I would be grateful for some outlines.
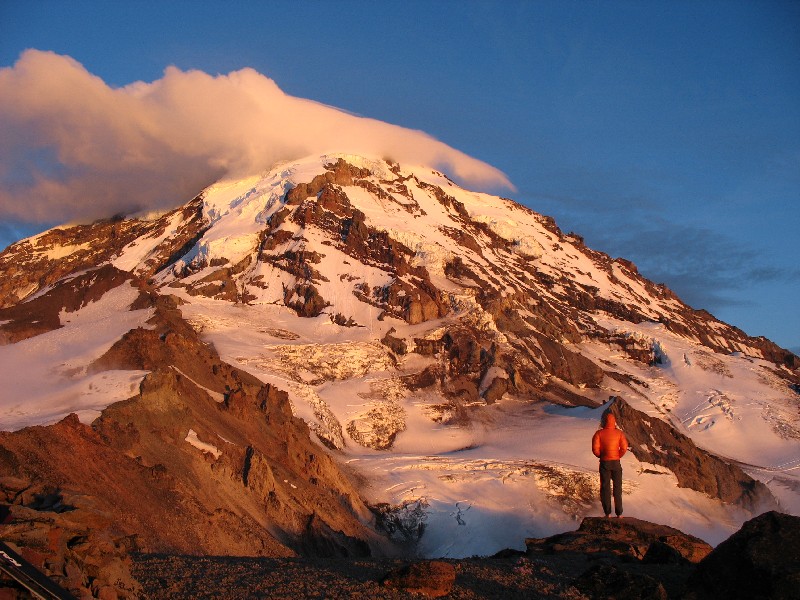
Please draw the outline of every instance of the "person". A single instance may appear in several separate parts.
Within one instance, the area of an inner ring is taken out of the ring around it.
[[[623,512],[622,497],[622,470],[620,459],[628,451],[628,442],[623,432],[616,428],[616,416],[607,410],[601,418],[601,427],[594,435],[592,439],[592,453],[599,458],[600,490],[601,503],[606,517],[610,517],[611,511],[611,487],[613,482],[613,492],[615,515],[620,518]]]

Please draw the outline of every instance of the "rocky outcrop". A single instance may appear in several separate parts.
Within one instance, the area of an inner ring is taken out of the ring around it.
[[[735,598],[788,600],[800,598],[800,517],[774,512],[767,512],[745,523],[740,530],[716,547],[698,566],[688,583],[688,590],[684,598],[692,600],[710,600],[714,598]]]
[[[209,227],[209,222],[204,213],[203,206],[204,195],[200,194],[187,204],[164,215],[157,220],[149,237],[155,238],[164,236],[168,226],[177,220],[174,232],[165,236],[155,248],[148,253],[140,268],[136,269],[137,275],[146,279],[159,272],[172,266],[189,252],[202,237]]]
[[[669,563],[673,562],[698,563],[712,551],[712,547],[700,539],[670,527],[634,518],[585,517],[577,531],[563,533],[547,538],[526,540],[528,554],[539,552],[551,553],[566,552],[589,554],[596,556],[609,555],[651,563]]]
[[[393,336],[392,334],[396,332],[395,328],[392,327],[384,336],[381,340],[381,343],[385,345],[397,355],[405,355],[408,351],[408,345],[405,340]]]
[[[637,600],[677,598],[682,597],[686,582],[699,563],[712,552],[712,547],[704,541],[670,527],[633,518],[586,517],[576,531],[562,533],[547,538],[526,540],[527,556],[532,559],[541,556],[549,557],[566,572],[576,572],[571,584],[580,592],[590,598],[609,598]]]
[[[112,533],[111,516],[98,510],[89,498],[81,495],[65,496],[59,493],[47,493],[36,483],[5,477],[0,480],[0,496],[3,502],[18,502],[12,505],[0,504],[0,512],[9,511],[8,517],[0,525],[0,537],[35,568],[40,570],[57,584],[79,598],[122,599],[140,598],[142,594],[141,586],[131,573],[131,561],[129,553],[135,544],[135,538],[128,536],[117,536]],[[15,590],[14,583],[0,579],[0,589]],[[28,506],[18,503],[21,494]],[[18,597],[26,597],[23,591]]]
[[[618,396],[608,409],[615,417],[629,440],[631,452],[641,461],[666,467],[675,474],[679,486],[693,489],[728,503],[738,504],[750,510],[773,509],[777,505],[770,491],[765,485],[746,474],[741,468],[697,447],[692,440],[678,431],[665,421],[647,415],[633,408]]]
[[[287,192],[286,198],[287,204],[298,204],[309,197],[316,196],[328,185],[334,184],[340,186],[353,185],[358,179],[362,179],[371,175],[368,169],[359,168],[349,164],[344,159],[340,158],[334,162],[327,164],[325,173],[315,176],[310,183],[300,183]]]
[[[323,309],[330,305],[320,294],[315,286],[308,284],[299,284],[292,288],[286,288],[284,291],[284,302],[287,307],[293,309],[300,317],[315,317],[322,313]]]
[[[542,351],[543,359],[547,361],[548,371],[560,379],[575,386],[584,386],[597,387],[602,380],[604,375],[603,370],[590,360],[582,355],[567,348],[563,345],[543,335],[532,332]]]
[[[245,303],[254,298],[247,293],[245,289],[240,290],[235,278],[250,265],[252,258],[248,255],[235,265],[216,270],[200,278],[191,285],[186,287],[188,293],[193,296],[199,295],[222,300]],[[185,287],[180,283],[174,283],[173,287]],[[221,259],[222,264],[227,263],[227,259]],[[221,266],[219,263],[212,266]]]

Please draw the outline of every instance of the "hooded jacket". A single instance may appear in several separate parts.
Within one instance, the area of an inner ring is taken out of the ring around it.
[[[601,461],[609,461],[618,460],[628,451],[628,442],[623,432],[616,428],[616,417],[609,412],[606,416],[605,425],[595,433],[592,439],[592,450],[594,455],[600,458]]]

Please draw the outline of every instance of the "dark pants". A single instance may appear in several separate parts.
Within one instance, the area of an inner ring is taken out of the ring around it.
[[[619,460],[601,461],[599,466],[600,480],[600,493],[602,505],[605,515],[610,515],[611,511],[611,485],[613,481],[613,490],[615,513],[618,516],[623,513],[622,500],[622,468]]]

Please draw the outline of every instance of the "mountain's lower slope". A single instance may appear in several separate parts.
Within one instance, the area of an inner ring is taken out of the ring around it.
[[[108,407],[90,428],[107,448],[147,470],[163,464],[183,504],[194,503],[205,516],[189,544],[205,551],[202,528],[240,530],[219,507],[227,503],[286,546],[302,550],[306,527],[348,550],[354,538],[369,541],[363,506],[329,457],[362,477],[358,493],[380,509],[382,521],[397,540],[414,542],[421,553],[432,556],[486,555],[509,545],[509,538],[539,537],[565,529],[565,524],[597,510],[597,466],[588,444],[610,396],[617,396],[621,425],[636,444],[624,461],[626,513],[674,526],[716,543],[755,513],[776,506],[800,514],[800,429],[798,425],[798,357],[761,338],[754,338],[684,304],[667,289],[643,278],[631,263],[588,249],[577,235],[564,235],[551,220],[505,199],[463,190],[433,170],[360,157],[334,155],[281,166],[262,177],[216,184],[182,208],[150,221],[131,219],[51,232],[16,244],[0,256],[0,272],[12,274],[0,292],[0,358],[18,366],[37,352],[33,345],[56,347],[37,372],[50,388],[15,369],[13,388],[0,397],[5,429],[50,422],[77,409],[88,424],[105,405],[87,402],[100,376],[121,378],[105,396],[108,404],[133,396],[133,400]],[[91,297],[88,290],[124,270],[150,297],[118,322],[87,342],[80,360],[57,361],[73,320],[104,324],[96,309],[129,283]],[[314,443],[283,409],[267,414],[285,438],[304,449],[296,455],[279,451],[259,411],[266,393],[308,424]],[[172,345],[199,335],[218,355],[194,345],[172,352]],[[339,509],[319,501],[314,492],[348,498]],[[86,301],[66,303],[71,294],[86,295]],[[36,414],[27,408],[37,402],[48,409]],[[168,296],[180,311],[162,307]]]
[[[29,505],[38,497],[57,494],[66,506],[104,515],[116,535],[135,536],[135,545],[142,550],[189,553],[288,556],[297,553],[359,555],[381,547],[370,526],[373,517],[330,457],[310,440],[305,424],[291,415],[287,394],[223,363],[181,318],[172,298],[142,291],[129,308],[151,315],[143,325],[129,331],[89,365],[87,371],[101,377],[112,369],[145,374],[134,397],[107,407],[91,426],[81,423],[74,414],[49,427],[33,426],[14,432],[0,432],[1,489],[6,503]]]

